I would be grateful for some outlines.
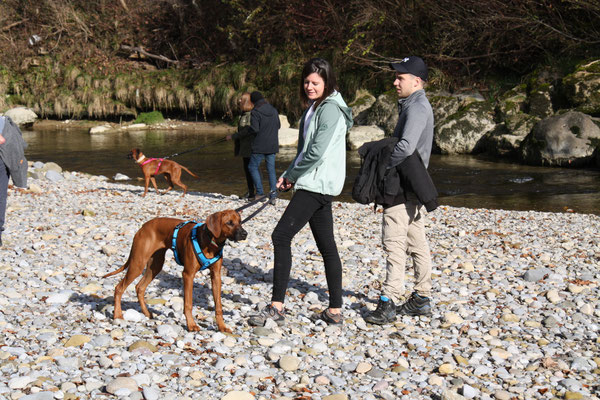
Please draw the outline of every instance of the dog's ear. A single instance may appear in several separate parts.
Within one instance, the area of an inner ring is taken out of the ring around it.
[[[206,218],[206,223],[208,230],[212,233],[213,237],[217,238],[220,237],[221,233],[222,219],[222,214],[221,212],[217,212],[208,216],[207,220]]]

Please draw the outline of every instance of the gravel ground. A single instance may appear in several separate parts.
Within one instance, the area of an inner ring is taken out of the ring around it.
[[[141,315],[132,284],[123,297],[124,321],[112,321],[114,286],[123,275],[102,279],[102,275],[119,267],[127,258],[133,236],[142,223],[159,215],[201,220],[213,212],[245,204],[235,196],[192,192],[182,198],[179,191],[160,196],[152,192],[141,198],[143,188],[75,172],[65,172],[53,164],[34,163],[29,190],[9,188],[9,206],[0,257],[0,398],[13,399],[370,399],[598,399],[600,388],[599,316],[600,216],[442,207],[427,216],[427,228],[434,264],[433,317],[399,317],[394,324],[382,327],[366,324],[361,315],[374,308],[385,267],[380,235],[381,216],[369,206],[334,202],[336,238],[344,267],[344,324],[342,328],[311,320],[312,314],[328,305],[323,263],[308,227],[299,232],[293,247],[294,265],[286,303],[287,321],[281,328],[269,321],[265,327],[252,328],[245,321],[270,299],[273,260],[270,234],[288,202],[281,200],[244,225],[250,234],[247,241],[227,244],[224,251],[223,303],[225,320],[234,333],[225,335],[216,330],[208,270],[196,275],[193,311],[203,331],[189,334],[184,327],[181,269],[168,253],[165,268],[145,293],[155,318],[150,320]],[[408,271],[408,291],[412,286],[412,271]]]

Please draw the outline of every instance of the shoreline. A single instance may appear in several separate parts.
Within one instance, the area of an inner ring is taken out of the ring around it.
[[[308,227],[298,233],[292,247],[294,264],[286,302],[286,325],[249,328],[245,320],[270,299],[273,260],[270,234],[288,201],[282,199],[247,223],[248,240],[225,245],[222,299],[226,323],[234,333],[225,335],[216,331],[208,273],[196,274],[193,311],[202,331],[187,333],[182,310],[181,269],[167,253],[164,270],[148,288],[146,297],[156,319],[146,319],[140,312],[132,284],[122,298],[126,320],[112,322],[112,298],[114,287],[124,274],[101,280],[102,276],[125,262],[133,236],[141,224],[154,217],[203,218],[213,212],[246,204],[235,196],[195,192],[140,196],[143,188],[76,172],[63,172],[59,181],[30,179],[31,190],[9,189],[7,221],[0,253],[0,328],[4,334],[0,354],[3,376],[0,380],[0,395],[21,396],[26,399],[129,398],[184,400],[197,398],[287,400],[306,394],[311,399],[428,399],[432,398],[525,399],[570,398],[598,399],[600,368],[599,346],[600,217],[594,215],[442,207],[427,216],[426,227],[434,265],[433,317],[419,318],[402,317],[384,328],[366,324],[361,313],[374,309],[385,267],[380,235],[381,216],[366,205],[334,202],[335,235],[344,268],[344,325],[339,327],[311,321],[312,314],[328,305],[322,260]],[[407,291],[413,287],[412,270],[407,270]]]
[[[166,119],[161,123],[136,127],[135,130],[180,130],[189,132],[206,133],[210,131],[219,134],[226,134],[235,132],[237,128],[226,123],[206,122],[196,122]],[[100,126],[108,126],[112,127],[114,132],[123,131],[128,131],[127,127],[134,123],[130,122],[120,124],[115,122],[101,121],[77,120],[56,120],[40,119],[32,124],[32,129],[41,131],[54,130],[83,130],[88,131],[93,128]]]

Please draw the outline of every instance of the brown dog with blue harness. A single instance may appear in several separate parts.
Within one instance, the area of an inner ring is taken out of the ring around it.
[[[145,274],[136,286],[137,295],[141,310],[146,317],[152,318],[152,314],[148,311],[144,298],[146,288],[162,269],[166,251],[172,249],[178,264],[183,265],[184,303],[184,312],[189,332],[201,330],[192,316],[194,277],[199,270],[210,268],[211,283],[218,329],[222,332],[232,332],[224,323],[221,300],[221,288],[222,250],[227,239],[235,241],[244,240],[248,233],[242,228],[240,214],[234,210],[226,210],[209,215],[205,223],[171,218],[155,218],[145,223],[135,235],[127,262],[120,268],[103,276],[107,278],[128,269],[125,277],[116,285],[114,295],[114,319],[123,318],[121,299],[126,288],[146,269]]]

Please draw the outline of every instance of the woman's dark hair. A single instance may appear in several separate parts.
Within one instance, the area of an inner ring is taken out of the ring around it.
[[[324,91],[322,97],[316,100],[316,107],[323,100],[333,93],[337,88],[337,83],[335,74],[329,62],[321,58],[313,58],[306,62],[302,71],[300,85],[300,95],[303,102],[307,104],[309,100],[304,90],[304,79],[313,73],[317,73],[324,81]]]

